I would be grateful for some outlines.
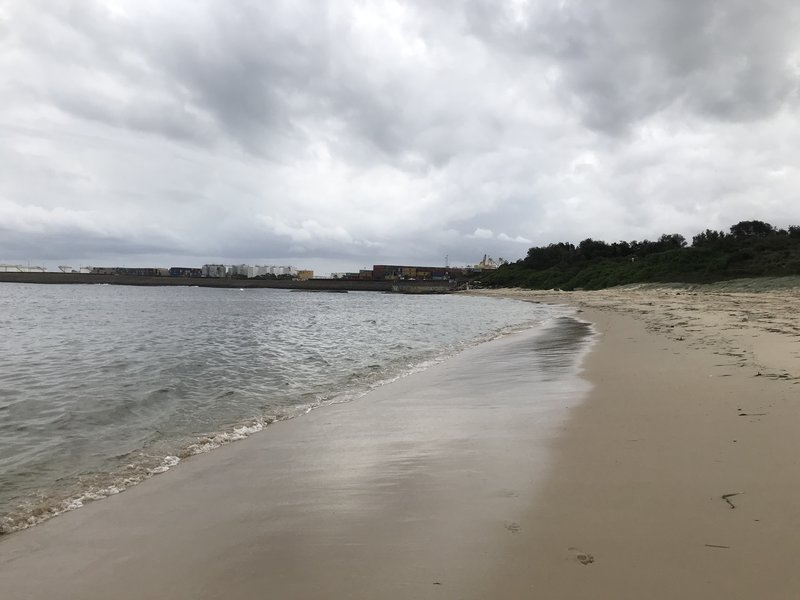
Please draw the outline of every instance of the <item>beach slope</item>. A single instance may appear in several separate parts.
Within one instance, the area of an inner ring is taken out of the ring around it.
[[[503,598],[800,598],[800,574],[793,564],[800,548],[800,476],[798,470],[800,415],[800,339],[794,317],[799,303],[796,290],[753,293],[701,290],[635,288],[571,293],[506,290],[485,292],[530,301],[567,302],[581,307],[602,335],[586,363],[584,374],[594,385],[590,400],[577,409],[552,450],[556,467],[525,521],[526,535],[517,538],[496,579],[506,583]]]
[[[579,306],[579,320],[564,317],[546,332],[532,331],[478,346],[445,363],[378,389],[357,402],[324,408],[183,464],[124,493],[0,540],[0,588],[3,599],[62,598],[491,598],[800,598],[800,574],[793,566],[800,547],[800,522],[798,336],[788,312],[797,302],[792,291],[769,294],[723,294],[669,290],[615,290],[572,294],[495,291],[490,294]],[[595,339],[578,378],[578,362],[590,339]]]

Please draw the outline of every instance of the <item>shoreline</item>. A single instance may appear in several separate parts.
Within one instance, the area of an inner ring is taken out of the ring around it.
[[[112,586],[116,597],[249,598],[266,591],[280,598],[374,598],[441,597],[463,587],[473,572],[484,568],[487,547],[498,548],[517,531],[516,521],[527,507],[533,490],[546,475],[549,462],[543,445],[568,416],[559,399],[576,402],[585,395],[586,383],[577,377],[577,359],[589,342],[590,326],[575,319],[557,316],[555,323],[476,345],[442,363],[374,390],[359,400],[329,407],[270,427],[271,431],[187,460],[178,468],[112,497],[0,540],[0,586],[6,598],[102,598]],[[536,402],[520,401],[519,389],[534,389]],[[530,369],[532,359],[543,363]]]
[[[446,390],[416,384],[449,368],[395,382],[370,396],[371,418],[361,425],[347,422],[347,403],[280,424],[268,435],[227,446],[131,490],[0,541],[0,586],[10,598],[99,597],[113,584],[118,597],[247,598],[266,593],[285,598],[743,598],[794,598],[800,595],[800,576],[793,567],[800,514],[795,502],[800,486],[796,475],[800,410],[794,401],[800,370],[797,333],[791,320],[796,292],[761,295],[625,289],[596,292],[549,293],[506,290],[470,293],[576,306],[599,333],[581,367],[581,378],[592,383],[551,397],[555,403],[547,413],[516,412],[530,381],[496,381],[469,411],[455,410]],[[469,374],[474,353],[503,362],[514,355],[508,338],[472,349],[457,359]],[[144,517],[164,528],[141,527]],[[274,470],[283,459],[291,467]]]
[[[221,428],[204,431],[192,437],[179,446],[173,446],[156,454],[140,452],[145,457],[139,462],[134,458],[106,471],[95,470],[85,484],[81,481],[46,493],[40,488],[37,496],[29,495],[26,499],[38,501],[15,505],[0,514],[0,538],[38,526],[56,517],[119,494],[156,476],[163,474],[195,456],[204,455],[230,443],[241,441],[281,422],[305,416],[309,412],[360,399],[374,390],[447,361],[468,349],[530,329],[535,322],[540,326],[540,322],[528,320],[484,332],[472,339],[464,339],[451,346],[439,348],[435,353],[403,361],[403,366],[384,369],[380,378],[372,377],[359,383],[330,387],[327,393],[315,395],[314,399],[299,404],[283,405],[271,411],[224,424]],[[573,311],[566,309],[552,311],[551,318],[557,318]]]

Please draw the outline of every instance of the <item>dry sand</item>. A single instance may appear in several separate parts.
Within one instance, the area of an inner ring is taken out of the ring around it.
[[[482,345],[442,365],[374,392],[357,403],[329,407],[186,463],[125,493],[0,540],[0,598],[31,598],[576,598],[800,598],[800,570],[794,567],[800,551],[800,427],[797,292],[789,290],[760,294],[641,289],[596,292],[540,293],[504,290],[485,293],[580,306],[601,336],[584,364],[583,376],[594,385],[588,396],[579,379],[555,378],[556,384],[526,379],[492,380],[492,365],[524,358],[530,334]],[[533,388],[549,400],[542,405],[524,401]]]
[[[584,375],[595,385],[589,402],[577,409],[552,449],[556,468],[522,524],[525,533],[508,552],[509,559],[497,573],[498,583],[507,582],[502,598],[760,598],[781,599],[800,598],[800,571],[795,567],[800,548],[800,387],[800,340],[797,316],[800,309],[798,290],[740,293],[695,290],[630,288],[593,292],[529,292],[518,290],[487,291],[483,294],[581,306],[603,336],[586,363]]]

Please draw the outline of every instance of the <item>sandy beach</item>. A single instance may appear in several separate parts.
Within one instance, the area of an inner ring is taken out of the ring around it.
[[[601,332],[601,340],[586,362],[584,374],[594,385],[590,400],[577,409],[552,449],[556,466],[528,516],[528,533],[511,552],[503,570],[514,584],[503,597],[566,598],[799,598],[800,580],[793,558],[800,549],[800,519],[797,430],[800,423],[797,382],[800,378],[800,340],[795,316],[800,305],[796,289],[758,293],[701,290],[633,288],[592,292],[532,292],[504,290],[482,292],[535,301],[577,304]],[[591,555],[592,562],[578,569],[578,558]],[[530,576],[515,579],[527,562]]]
[[[633,288],[593,292],[537,292],[494,290],[475,293],[574,306],[598,334],[579,366],[556,361],[535,380],[524,367],[532,351],[554,341],[528,332],[478,346],[442,364],[379,389],[358,400],[359,420],[352,419],[355,402],[328,407],[270,427],[266,432],[191,460],[122,494],[0,539],[0,588],[4,600],[51,598],[608,598],[800,598],[800,574],[794,565],[800,546],[798,379],[800,375],[799,296],[793,289],[765,293]],[[558,343],[584,344],[587,326],[570,319],[560,324],[575,330]],[[511,361],[518,376],[499,378]],[[543,402],[529,402],[533,389]]]

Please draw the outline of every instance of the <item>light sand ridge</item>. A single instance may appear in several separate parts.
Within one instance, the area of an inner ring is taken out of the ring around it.
[[[706,349],[721,357],[721,364],[742,367],[749,374],[800,382],[800,303],[800,291],[796,289],[785,289],[756,292],[716,291],[699,286],[683,289],[673,287],[630,286],[605,290],[567,292],[512,289],[490,290],[477,290],[469,293],[534,301],[567,303],[583,307],[628,314],[644,322],[648,330],[695,348]]]

